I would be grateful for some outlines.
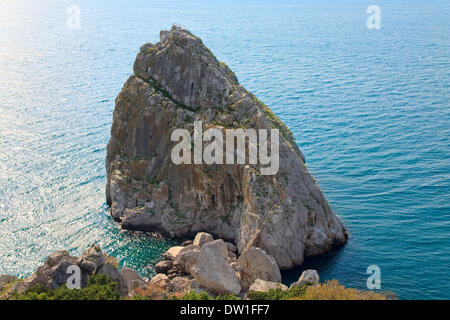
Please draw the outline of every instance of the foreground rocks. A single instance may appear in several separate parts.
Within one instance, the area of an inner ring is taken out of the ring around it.
[[[179,283],[183,279],[183,287],[189,287],[195,291],[204,291],[214,296],[219,295],[223,296],[230,294],[243,297],[250,288],[255,291],[266,291],[277,288],[288,289],[285,285],[281,284],[281,274],[276,260],[260,248],[251,247],[245,251],[238,257],[236,253],[237,249],[235,245],[229,242],[225,242],[221,239],[214,240],[213,236],[205,232],[197,233],[192,245],[187,242],[186,247],[171,247],[163,256],[166,260],[158,263],[154,268],[166,274],[158,274],[150,282],[161,283],[163,287],[170,288],[169,282],[178,279]]]
[[[42,266],[38,267],[36,271],[29,277],[23,280],[17,281],[9,288],[9,293],[16,292],[20,294],[24,293],[29,289],[37,285],[41,285],[47,289],[54,289],[67,284],[69,278],[73,273],[73,267],[78,267],[80,271],[80,288],[87,287],[89,276],[105,274],[111,281],[116,282],[116,289],[122,296],[126,296],[136,287],[145,282],[134,271],[128,268],[124,268],[121,273],[118,269],[118,262],[113,258],[104,254],[98,245],[92,245],[79,257],[71,256],[68,251],[62,250],[49,255]]]
[[[280,283],[274,282],[265,281],[260,279],[256,279],[251,286],[250,286],[248,291],[257,292],[268,292],[269,290],[273,290],[280,289],[284,291],[289,289],[288,288],[288,287]]]
[[[320,278],[318,273],[316,270],[308,269],[303,272],[298,281],[291,284],[291,288],[294,287],[301,287],[305,285],[316,285],[320,283]]]
[[[267,293],[271,290],[287,291],[288,287],[281,283],[281,274],[275,259],[260,248],[250,247],[240,255],[236,254],[236,246],[221,239],[214,239],[211,234],[200,232],[193,241],[185,241],[185,246],[177,246],[170,248],[162,255],[164,260],[155,265],[156,275],[149,280],[140,277],[138,273],[131,268],[123,267],[119,272],[117,260],[103,253],[99,246],[93,245],[82,253],[80,257],[72,256],[66,251],[58,251],[48,256],[43,265],[38,268],[31,276],[23,280],[7,275],[0,275],[0,299],[13,297],[12,293],[24,293],[34,286],[41,285],[48,289],[54,289],[66,285],[73,272],[68,272],[69,268],[75,266],[79,268],[81,280],[80,288],[86,287],[91,276],[98,275],[105,275],[112,281],[116,283],[116,291],[124,298],[134,299],[138,297],[146,297],[152,299],[161,299],[174,296],[179,298],[191,291],[199,293],[205,292],[211,297],[233,295],[241,298],[252,299],[251,293]],[[305,270],[296,282],[292,284],[290,289],[297,287],[310,286],[318,286],[320,279],[316,270]]]
[[[331,209],[317,184],[306,168],[304,157],[289,130],[273,112],[253,95],[240,85],[234,73],[223,63],[219,62],[201,40],[186,30],[173,26],[170,31],[162,31],[160,41],[155,44],[148,43],[142,46],[134,64],[134,73],[126,82],[116,100],[111,135],[107,149],[106,167],[107,175],[106,198],[111,207],[111,215],[124,229],[162,232],[172,237],[181,237],[201,231],[209,232],[236,244],[239,255],[251,247],[258,247],[273,257],[281,269],[287,269],[303,263],[305,257],[320,254],[346,242],[347,233],[342,223]],[[215,128],[223,132],[229,128],[278,129],[280,134],[279,157],[279,169],[275,175],[267,176],[261,174],[264,166],[243,164],[225,165],[187,164],[175,165],[170,158],[176,142],[171,142],[171,134],[175,129],[183,128],[192,133],[194,129],[194,121],[201,121],[205,130]],[[193,243],[200,246],[205,239],[201,236]]]
[[[200,251],[197,261],[191,268],[191,272],[194,278],[199,285],[204,287],[215,294],[222,295],[232,294],[237,295],[241,292],[241,286],[238,278],[235,272],[227,262],[228,254],[227,247],[223,240],[216,240],[204,244]]]
[[[238,260],[238,268],[242,285],[246,290],[258,279],[271,282],[281,282],[281,276],[279,268],[274,258],[266,253],[265,251],[259,248],[251,247],[240,256]]]

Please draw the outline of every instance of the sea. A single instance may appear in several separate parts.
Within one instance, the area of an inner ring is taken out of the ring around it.
[[[343,248],[306,261],[304,265],[282,273],[284,283],[296,281],[304,269],[317,269],[322,281],[336,279],[345,286],[367,290],[373,266],[380,269],[381,290],[394,291],[400,299],[450,299],[450,4],[448,0],[333,0],[301,1],[135,0],[1,0],[0,5],[0,273],[27,277],[55,250],[65,249],[77,255],[93,243],[99,243],[105,252],[118,258],[121,264],[137,269],[142,276],[151,277],[162,252],[178,242],[156,234],[124,231],[110,218],[105,198],[105,158],[116,95],[132,72],[133,63],[141,44],[159,41],[159,31],[178,24],[201,38],[216,56],[233,70],[241,83],[274,111],[289,127],[306,158],[306,163],[334,210],[350,232],[349,241]]]

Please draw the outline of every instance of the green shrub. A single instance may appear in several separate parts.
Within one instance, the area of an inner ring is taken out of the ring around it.
[[[271,289],[267,292],[251,292],[253,291],[248,292],[247,297],[252,300],[286,300],[290,299],[304,295],[306,289],[306,285],[301,287],[297,287],[291,288],[287,290],[283,290],[279,288],[275,289]]]
[[[384,300],[387,298],[382,294],[370,291],[363,291],[351,288],[345,288],[342,284],[341,286],[337,280],[330,280],[316,286],[309,286],[303,295],[297,297],[293,297],[293,300]]]
[[[191,290],[179,298],[175,296],[173,296],[168,299],[175,300],[240,300],[240,298],[235,296],[231,294],[222,296],[220,295],[215,298],[214,298],[210,296],[205,292],[198,293],[194,291]]]
[[[42,285],[37,285],[32,287],[23,294],[14,294],[12,299],[23,300],[118,300],[122,298],[116,289],[116,283],[112,281],[105,275],[94,275],[89,278],[87,287],[80,289],[70,289],[65,286],[62,286],[54,290],[48,289]]]

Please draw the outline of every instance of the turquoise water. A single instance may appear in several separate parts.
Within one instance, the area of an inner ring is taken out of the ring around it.
[[[216,55],[234,70],[241,83],[268,105],[290,127],[311,171],[335,210],[351,233],[348,244],[341,250],[308,261],[300,268],[284,273],[284,281],[296,279],[304,267],[317,267],[323,279],[336,278],[347,286],[366,288],[366,267],[376,263],[381,269],[382,289],[395,291],[404,299],[450,299],[450,89],[449,53],[450,7],[448,1],[336,1],[227,1],[135,1],[25,1],[2,0],[0,4],[0,272],[27,276],[55,249],[66,249],[78,254],[92,242],[99,242],[106,251],[147,276],[153,273],[152,265],[172,242],[157,235],[121,231],[108,215],[104,194],[105,176],[104,161],[115,98],[129,75],[139,47],[145,42],[158,40],[160,30],[176,23],[199,35]],[[366,7],[376,3],[381,9],[381,30],[368,30]],[[81,30],[70,30],[66,25],[69,5],[80,6]]]

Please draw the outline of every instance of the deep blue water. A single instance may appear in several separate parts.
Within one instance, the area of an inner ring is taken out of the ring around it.
[[[241,83],[259,97],[290,127],[311,171],[335,210],[352,234],[348,243],[342,250],[306,262],[304,266],[284,274],[286,283],[298,277],[304,267],[317,267],[323,280],[335,278],[347,286],[366,288],[366,267],[376,263],[381,269],[382,289],[395,291],[403,299],[450,299],[450,82],[449,57],[450,5],[448,1],[255,1],[86,1],[2,0],[0,4],[0,272],[27,276],[54,250],[64,248],[78,254],[92,242],[98,242],[109,253],[148,276],[152,274],[152,264],[172,242],[156,235],[122,232],[109,216],[104,196],[105,174],[104,165],[105,149],[109,136],[115,97],[130,74],[136,54],[143,43],[158,41],[160,29],[166,29],[175,23],[187,28],[200,37],[219,59],[226,62],[237,75]],[[371,3],[381,7],[381,30],[368,30],[366,9]],[[79,5],[81,14],[81,30],[71,30],[66,25],[69,5]]]

